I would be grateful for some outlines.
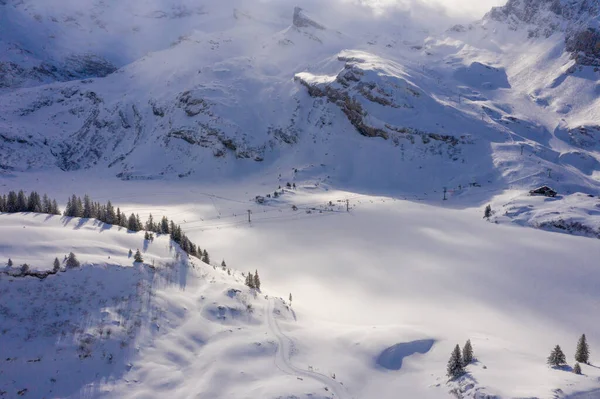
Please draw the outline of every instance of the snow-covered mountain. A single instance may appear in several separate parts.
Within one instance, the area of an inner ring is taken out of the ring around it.
[[[37,267],[75,249],[86,267],[49,276],[44,282],[0,268],[0,292],[17,299],[0,303],[1,344],[11,349],[0,369],[0,394],[70,397],[370,398],[374,397],[465,398],[588,398],[598,394],[598,368],[583,364],[584,377],[546,366],[548,351],[560,342],[572,363],[575,340],[585,331],[596,354],[600,327],[592,315],[598,306],[595,240],[505,226],[513,224],[600,238],[600,50],[598,1],[586,0],[511,0],[472,23],[444,24],[433,14],[419,20],[393,7],[374,10],[363,1],[283,0],[184,0],[82,1],[0,0],[0,189],[44,191],[60,200],[74,193],[117,203],[128,212],[169,216],[194,240],[211,249],[212,267],[184,255],[164,236],[149,244],[139,234],[85,220],[30,214],[0,215],[0,256]],[[452,347],[472,338],[477,358],[464,378],[449,381],[444,370]],[[222,259],[245,271],[260,269],[264,284],[262,295],[241,285],[240,272],[229,274],[217,266]],[[559,192],[554,198],[528,196],[529,189],[548,184]],[[142,245],[146,266],[132,265],[127,249]],[[294,309],[273,294],[286,298],[294,293]]]

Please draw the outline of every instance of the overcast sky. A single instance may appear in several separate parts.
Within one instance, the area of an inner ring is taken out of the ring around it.
[[[491,7],[505,4],[508,0],[355,0],[358,2],[368,3],[382,8],[399,6],[404,7],[428,8],[426,6],[445,9],[449,15],[457,17],[475,18],[476,19],[484,15]]]

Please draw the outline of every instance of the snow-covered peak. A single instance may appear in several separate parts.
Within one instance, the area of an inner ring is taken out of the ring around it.
[[[304,28],[311,27],[320,30],[325,30],[326,28],[322,25],[313,20],[303,9],[299,7],[295,7],[293,17],[293,25],[298,28]]]

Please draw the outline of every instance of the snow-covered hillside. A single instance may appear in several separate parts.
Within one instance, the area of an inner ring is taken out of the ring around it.
[[[15,270],[23,262],[35,269],[49,268],[53,258],[74,250],[84,265],[43,279],[0,276],[2,303],[2,348],[9,348],[0,370],[0,390],[10,397],[25,388],[31,397],[189,397],[197,395],[219,398],[289,397],[346,398],[395,397],[399,391],[408,397],[445,398],[456,388],[466,398],[494,397],[582,398],[574,393],[597,392],[600,375],[595,367],[582,365],[584,376],[546,367],[545,359],[553,345],[561,344],[571,365],[575,343],[581,332],[588,334],[594,365],[600,328],[593,315],[599,304],[596,240],[484,223],[479,209],[454,210],[388,198],[353,195],[350,212],[324,212],[304,210],[306,201],[328,203],[349,194],[301,187],[284,195],[277,204],[254,206],[252,225],[244,221],[246,205],[227,200],[241,187],[205,187],[216,195],[209,198],[173,185],[153,202],[149,200],[158,182],[129,182],[129,189],[117,188],[128,211],[145,204],[145,212],[179,214],[190,237],[210,250],[217,264],[224,256],[232,269],[261,270],[263,292],[255,296],[242,284],[239,270],[230,276],[224,271],[185,257],[162,236],[144,246],[143,236],[84,220],[23,214],[0,215],[3,256],[12,258]],[[452,347],[471,338],[478,361],[467,368],[469,375],[448,384],[444,369]],[[145,265],[134,265],[127,251],[141,247]],[[289,309],[277,297],[287,298],[291,291],[293,308]],[[97,181],[96,197],[107,187]],[[209,221],[217,208],[222,216]],[[271,211],[261,215],[261,206]]]
[[[210,251],[214,266],[188,257],[164,235],[148,243],[142,234],[88,220],[36,214],[0,214],[0,265],[11,257],[14,267],[0,270],[0,397],[120,398],[159,397],[260,398],[491,398],[587,399],[600,397],[600,374],[595,362],[600,336],[597,258],[600,233],[600,11],[597,0],[510,0],[476,21],[456,25],[438,14],[422,16],[384,2],[303,0],[231,0],[83,1],[0,0],[0,196],[11,190],[37,191],[59,200],[88,193],[94,201],[111,202],[127,214],[166,216],[181,226],[191,240]],[[455,344],[472,341],[477,361],[468,366],[466,376],[448,381],[445,365]],[[43,271],[73,250],[85,265],[40,278],[18,275],[22,264]],[[585,332],[592,348],[592,361],[579,376],[570,372],[577,338]],[[545,360],[556,343],[562,346],[570,366],[549,369]],[[242,272],[260,270],[264,288],[259,293],[244,286]],[[544,184],[558,191],[554,198],[530,196],[529,191]],[[134,263],[129,250],[141,249],[145,264]],[[225,258],[233,274],[217,266]]]

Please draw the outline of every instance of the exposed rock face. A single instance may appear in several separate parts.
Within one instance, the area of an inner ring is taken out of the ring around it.
[[[303,9],[299,7],[295,7],[294,10],[293,21],[293,25],[298,28],[304,28],[311,27],[320,30],[325,30],[326,28],[322,25],[316,22],[309,17],[304,13]]]
[[[369,62],[359,57],[340,55],[337,60],[345,62],[345,67],[335,78],[328,82],[311,80],[310,74],[297,74],[294,80],[306,88],[311,97],[324,98],[338,107],[358,132],[365,137],[374,137],[392,141],[394,145],[399,146],[406,140],[408,144],[421,144],[425,146],[436,147],[435,154],[444,154],[451,159],[458,160],[461,156],[461,144],[473,144],[471,139],[467,134],[458,137],[448,134],[433,132],[408,125],[397,125],[397,119],[391,116],[396,113],[406,112],[412,114],[423,94],[419,89],[408,81],[387,76],[383,76],[385,72],[373,70]],[[373,118],[369,111],[373,111],[376,107],[382,107],[386,110],[380,116]],[[392,119],[381,119],[386,115]]]
[[[42,62],[31,67],[25,67],[13,62],[0,62],[0,88],[16,88],[35,84],[46,83],[57,81],[66,81],[100,77],[104,77],[118,70],[112,63],[98,56],[91,54],[85,55],[72,55],[65,62],[60,64],[56,64],[49,62]]]
[[[485,18],[506,23],[513,29],[519,29],[526,23],[530,37],[548,37],[557,32],[564,32],[565,36],[566,49],[579,65],[600,66],[600,2],[592,0],[510,0],[504,7],[495,7]]]
[[[587,30],[581,31],[568,36],[566,40],[566,50],[570,52],[578,64],[583,65],[596,66],[596,67],[600,66],[600,32],[592,28],[588,28]]]

